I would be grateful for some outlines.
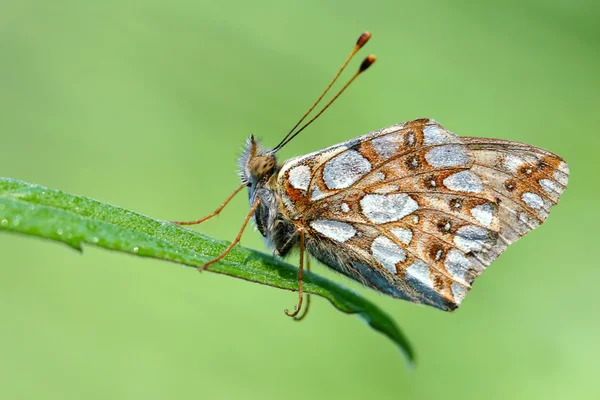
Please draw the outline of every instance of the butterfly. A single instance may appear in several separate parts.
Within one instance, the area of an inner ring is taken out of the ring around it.
[[[276,255],[284,257],[298,247],[300,251],[298,304],[293,312],[286,311],[287,315],[298,318],[303,299],[302,285],[305,252],[325,265],[375,290],[394,297],[448,311],[458,308],[475,280],[508,246],[545,221],[552,206],[557,203],[568,182],[569,168],[562,158],[548,151],[526,144],[506,140],[457,136],[432,119],[419,119],[390,126],[316,152],[279,163],[275,153],[323,113],[357,76],[374,63],[375,56],[367,56],[358,71],[327,105],[312,119],[300,128],[296,129],[324,96],[353,56],[372,36],[367,32],[361,35],[348,59],[314,105],[274,149],[266,149],[251,135],[239,160],[241,184],[217,210],[203,219],[178,224],[197,224],[219,213],[231,199],[245,187],[248,191],[250,210],[237,237],[220,256],[205,265],[203,269],[220,260],[238,243],[245,227],[251,219]]]

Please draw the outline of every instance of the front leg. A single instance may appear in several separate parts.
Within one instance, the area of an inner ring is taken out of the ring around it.
[[[246,186],[242,184],[232,192],[220,206],[216,210],[202,218],[192,221],[174,221],[171,223],[178,225],[195,225],[200,224],[209,219],[213,217],[218,215],[224,208],[233,198],[238,193]]]
[[[245,219],[239,232],[235,239],[219,256],[199,267],[198,266],[198,271],[202,272],[209,267],[209,266],[218,262],[222,259],[234,248],[236,244],[240,242],[243,233],[252,216],[260,204],[260,199],[256,199]]]

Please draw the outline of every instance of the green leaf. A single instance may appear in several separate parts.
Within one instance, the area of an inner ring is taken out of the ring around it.
[[[226,247],[227,243],[181,227],[168,222],[155,220],[140,214],[94,200],[8,178],[0,178],[0,230],[26,234],[62,242],[78,250],[82,250],[82,242],[104,248],[178,263],[194,267],[198,267],[219,255]],[[352,291],[315,274],[306,273],[304,277],[305,292],[324,297],[342,312],[358,315],[374,329],[389,337],[403,351],[410,363],[414,362],[414,354],[410,344],[391,318],[373,304]],[[272,256],[238,246],[220,262],[210,267],[209,271],[287,290],[298,290],[296,268]]]

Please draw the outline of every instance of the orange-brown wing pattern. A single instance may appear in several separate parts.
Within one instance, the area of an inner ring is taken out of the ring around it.
[[[306,226],[308,249],[316,257],[330,266],[371,287],[394,296],[448,310],[458,307],[477,276],[512,243],[545,220],[552,205],[556,204],[568,181],[568,168],[560,157],[533,146],[501,140],[457,137],[432,120],[422,119],[386,128],[319,152],[289,161],[281,169],[278,179],[283,210],[289,218]]]

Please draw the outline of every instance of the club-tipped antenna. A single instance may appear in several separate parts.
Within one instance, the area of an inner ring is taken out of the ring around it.
[[[350,85],[357,77],[371,66],[375,62],[376,58],[374,55],[370,55],[364,59],[360,66],[358,70],[338,92],[316,115],[295,132],[292,136],[288,137],[289,135],[285,136],[287,140],[282,141],[274,150],[275,152],[282,148],[320,116]]]
[[[353,49],[347,58],[342,66],[338,71],[326,88],[310,108],[293,127],[281,141],[273,150],[275,152],[279,150],[287,139],[314,109],[319,103],[337,80],[343,71],[349,63],[353,57],[367,42],[371,36],[370,32],[366,31],[360,35]]]

